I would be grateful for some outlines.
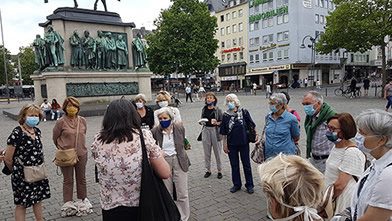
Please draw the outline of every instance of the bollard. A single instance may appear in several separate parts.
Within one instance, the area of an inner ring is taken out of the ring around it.
[[[327,92],[328,94],[327,89],[327,88],[325,88],[325,96],[327,96]]]
[[[377,97],[377,85],[375,85],[375,97]]]

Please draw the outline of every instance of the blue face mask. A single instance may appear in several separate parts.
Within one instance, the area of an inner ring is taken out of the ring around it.
[[[365,140],[365,136],[364,136],[359,133],[357,133],[355,137],[356,138],[354,138],[359,150],[360,150],[366,153],[369,153],[375,150],[381,146],[382,146],[382,145],[375,147],[377,148],[372,149],[366,148],[364,145]],[[379,136],[377,135],[373,135],[375,136]],[[369,136],[369,137],[373,137],[373,136]]]
[[[168,121],[160,121],[160,126],[161,124],[162,128],[168,128],[171,124],[171,120],[166,120]]]
[[[316,110],[314,110],[313,105],[304,105],[304,110],[305,114],[309,116],[313,116],[315,114]]]
[[[336,144],[340,142],[340,139],[338,137],[338,133],[336,132],[327,131],[326,134],[327,139],[332,142]]]
[[[230,102],[226,105],[228,105],[229,110],[233,110],[235,107],[235,103],[234,102]]]
[[[39,117],[27,117],[26,120],[26,124],[31,127],[35,127],[39,122],[40,121]]]
[[[214,105],[215,101],[213,101],[209,103],[207,101],[207,105],[210,106]]]
[[[275,105],[270,105],[269,107],[270,111],[272,111],[274,113],[278,112],[278,110]]]

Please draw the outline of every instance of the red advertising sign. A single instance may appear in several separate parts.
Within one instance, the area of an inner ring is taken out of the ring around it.
[[[225,53],[233,52],[238,51],[242,51],[243,49],[243,47],[237,47],[239,48],[235,48],[224,50],[221,51],[222,54]]]

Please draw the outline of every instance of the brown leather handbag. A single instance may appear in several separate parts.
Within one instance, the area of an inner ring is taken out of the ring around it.
[[[25,166],[18,156],[17,158],[16,158],[18,161],[23,167],[24,175],[25,182],[29,183],[33,183],[47,178],[48,177],[46,168],[44,163],[41,164],[36,166]]]
[[[79,160],[76,151],[79,133],[80,122],[80,118],[78,117],[77,127],[76,138],[74,148],[69,149],[65,150],[57,149],[56,153],[55,162],[56,166],[64,167],[71,166],[75,165],[78,161]]]

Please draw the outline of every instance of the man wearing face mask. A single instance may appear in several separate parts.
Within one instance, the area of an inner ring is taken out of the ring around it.
[[[171,97],[169,93],[165,91],[161,91],[163,92],[159,92],[156,98],[156,103],[158,104],[159,108],[167,107],[173,112],[174,116],[173,123],[180,124],[182,124],[182,121],[179,109],[175,107],[169,106],[171,99]],[[157,114],[157,110],[155,110],[154,115],[154,126],[159,125],[159,122]]]
[[[310,158],[310,162],[318,169],[324,174],[325,168],[325,164],[328,157],[333,146],[332,142],[328,141],[326,134],[328,130],[327,119],[336,114],[330,107],[327,103],[323,102],[323,97],[319,92],[315,91],[310,91],[304,95],[302,102],[306,116],[304,127],[307,135],[306,150],[306,157]]]

